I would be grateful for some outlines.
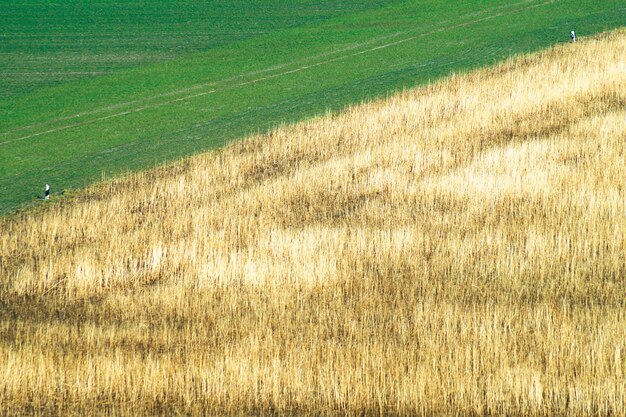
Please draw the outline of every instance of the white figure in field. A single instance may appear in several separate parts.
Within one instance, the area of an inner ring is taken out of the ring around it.
[[[574,31],[573,29],[570,33],[571,38],[572,42],[576,42],[576,36]]]
[[[51,185],[47,184],[45,186],[45,199],[48,200],[50,196],[50,186]]]

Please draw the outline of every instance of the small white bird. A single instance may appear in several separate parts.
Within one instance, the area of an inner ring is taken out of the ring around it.
[[[570,34],[572,41],[572,42],[576,42],[576,36],[574,31],[573,29],[570,33]]]

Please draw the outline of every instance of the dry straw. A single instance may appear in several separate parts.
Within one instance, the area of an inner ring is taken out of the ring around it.
[[[70,199],[50,203],[45,210],[0,219],[0,413],[84,414],[233,413],[443,415],[626,416],[626,31],[621,31],[508,61],[491,69],[451,77],[439,83],[259,136],[176,164],[96,186]]]

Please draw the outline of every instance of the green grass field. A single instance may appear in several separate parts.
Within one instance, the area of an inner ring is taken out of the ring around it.
[[[215,147],[248,134],[343,107],[447,75],[568,40],[569,31],[574,28],[581,37],[625,24],[626,8],[622,0],[591,1],[525,0],[331,2],[327,1],[209,2],[204,4],[159,2],[89,2],[43,3],[32,13],[27,2],[19,6],[3,0],[1,57],[3,77],[0,106],[0,211],[4,214],[34,200],[48,181],[55,191],[83,186],[103,177],[142,168]]]

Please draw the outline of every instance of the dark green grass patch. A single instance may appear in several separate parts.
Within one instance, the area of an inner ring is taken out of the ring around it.
[[[4,100],[0,105],[0,211],[6,212],[33,198],[48,181],[55,190],[86,185],[106,175],[144,168],[199,151],[216,147],[247,134],[345,107],[350,104],[381,96],[459,71],[492,63],[514,54],[534,50],[567,40],[571,28],[583,36],[620,26],[626,21],[626,8],[621,1],[567,1],[533,0],[451,1],[426,0],[392,3],[386,7],[346,14],[323,22],[279,31],[157,64],[140,66],[103,77],[88,79],[39,90]]]

